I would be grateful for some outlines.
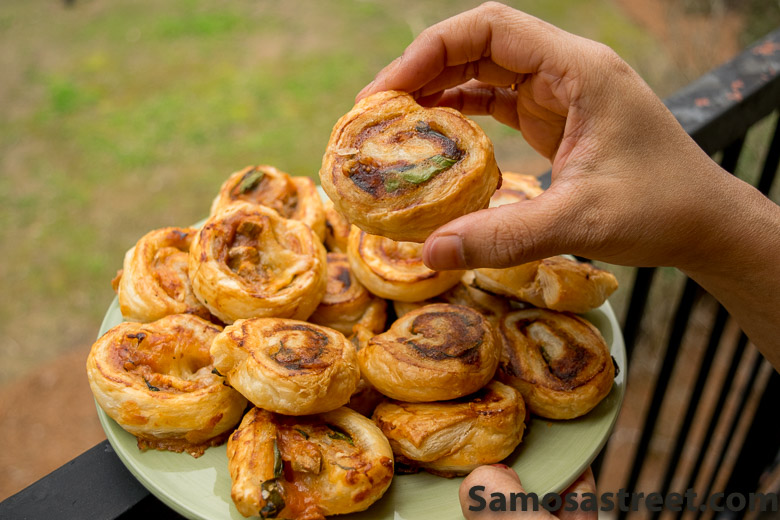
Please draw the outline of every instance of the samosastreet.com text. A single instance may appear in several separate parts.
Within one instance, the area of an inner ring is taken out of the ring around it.
[[[641,507],[650,512],[672,511],[673,512],[710,510],[715,512],[730,511],[778,511],[778,495],[774,493],[751,493],[746,496],[740,493],[714,493],[696,505],[697,493],[690,489],[683,493],[670,493],[665,496],[656,492],[645,494],[640,492],[630,493],[621,488],[618,493],[606,492],[598,496],[594,493],[581,493],[568,493],[563,496],[557,493],[547,493],[540,498],[536,493],[505,493],[495,492],[485,495],[485,486],[478,486],[469,488],[469,497],[472,501],[468,506],[469,511],[538,511],[542,509],[552,512],[560,510],[569,511],[579,510],[588,512],[601,511],[607,512],[617,510],[621,512],[639,511]]]

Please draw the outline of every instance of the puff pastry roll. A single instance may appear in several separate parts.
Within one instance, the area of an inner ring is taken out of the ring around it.
[[[208,319],[210,315],[209,311],[194,295],[188,274],[188,256],[190,247],[197,230],[192,228],[169,227],[151,231],[146,234],[125,254],[122,271],[118,278],[116,288],[121,311],[125,320],[139,322],[148,322],[157,320],[167,315],[190,313]]]
[[[408,302],[394,301],[393,305],[397,316],[402,316],[411,311],[432,303],[447,303],[467,306],[483,314],[492,324],[501,316],[511,310],[511,306],[508,300],[503,297],[482,290],[472,285],[475,276],[474,271],[470,270],[465,272],[459,283],[443,293],[433,298],[418,302]]]
[[[228,327],[212,342],[211,351],[216,369],[225,376],[230,384],[256,406],[275,412],[290,415],[302,415],[330,411],[346,404],[357,387],[360,376],[354,345],[337,331],[301,321],[275,318],[257,318],[238,321]]]
[[[290,175],[271,166],[263,165],[259,166],[249,166],[231,175],[223,184],[211,207],[211,216],[238,200],[273,208],[281,217],[297,220],[308,225],[322,241],[325,237],[325,215],[322,202],[313,180],[307,177]]]
[[[464,306],[445,304],[432,304],[411,312],[398,319],[387,332],[373,337],[358,352],[361,374],[381,393],[394,399],[411,402],[422,402],[452,399],[472,393],[486,384],[494,375],[501,352],[500,341],[490,323],[477,311]]]
[[[325,235],[324,242],[329,252],[334,252],[347,253],[347,244],[351,226],[347,219],[336,210],[331,200],[327,200],[323,203],[325,215]]]
[[[454,401],[427,403],[408,403],[389,401],[379,404],[373,415],[373,419],[388,439],[396,457],[397,471],[402,468],[408,471],[420,468],[437,475],[450,477],[467,474],[479,465],[499,462],[511,454],[521,441],[524,431],[525,407],[522,396],[514,388],[492,380],[488,385],[474,394]]]
[[[94,343],[87,359],[87,373],[91,389],[100,407],[125,430],[137,437],[139,449],[161,449],[179,452],[185,451],[196,457],[201,456],[208,446],[221,444],[240,419],[247,404],[246,399],[233,389],[223,384],[225,380],[214,373],[208,347],[220,331],[219,327],[193,315],[172,315],[148,324],[124,322],[108,331]]]
[[[495,207],[531,199],[541,194],[543,190],[537,177],[531,175],[509,172],[502,172],[502,183],[500,187],[491,197],[489,207]]]
[[[327,280],[326,252],[324,246],[307,225],[295,220],[284,219],[268,207],[239,202],[224,209],[208,219],[193,241],[189,257],[189,273],[195,295],[213,314],[227,324],[241,318],[260,317],[276,317],[300,319],[307,319],[317,306],[325,293]]]
[[[320,172],[321,185],[338,210],[352,223],[369,233],[401,241],[423,242],[432,231],[454,218],[487,207],[490,197],[500,183],[500,173],[495,161],[492,143],[477,124],[450,108],[422,108],[409,94],[397,91],[387,91],[375,94],[362,100],[336,123],[327,146]]]
[[[495,269],[483,268],[477,269],[474,283],[478,287],[491,292],[515,298],[539,307],[560,311],[583,313],[596,308],[603,304],[618,287],[617,279],[610,272],[597,268],[590,264],[558,256],[503,269]]]
[[[510,313],[501,318],[500,329],[504,346],[497,377],[521,392],[530,411],[539,416],[552,419],[571,419],[585,414],[594,408],[610,391],[616,373],[607,344],[596,327],[578,316],[539,309],[527,309]]]
[[[232,482],[231,497],[239,512],[246,517],[320,520],[328,516],[365,510],[383,495],[391,483],[393,475],[393,455],[387,440],[372,421],[347,407],[309,417],[285,417],[254,407],[244,418],[240,426],[230,437],[227,448],[228,464]]]
[[[397,242],[384,237],[368,234],[353,225],[349,236],[348,251],[348,258],[351,269],[360,282],[371,292],[383,298],[411,302],[428,299],[438,295],[457,284],[465,271],[460,270],[444,271],[434,271],[425,266],[422,259],[423,244],[408,242]]]
[[[385,300],[372,295],[357,279],[351,271],[346,254],[340,253],[327,253],[327,260],[328,278],[326,292],[321,302],[309,319],[310,322],[333,328],[347,336],[352,335],[354,325],[361,323],[375,333],[383,332],[387,316]]]
[[[369,418],[378,404],[384,400],[384,396],[375,389],[365,378],[361,377],[356,390],[351,397],[349,402],[346,406]]]

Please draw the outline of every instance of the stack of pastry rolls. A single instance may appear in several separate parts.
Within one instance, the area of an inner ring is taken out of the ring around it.
[[[490,142],[477,125],[450,109],[422,109],[408,95],[392,92],[368,97],[336,124],[319,175],[331,201],[323,202],[313,182],[267,165],[249,166],[227,177],[201,228],[164,228],[147,233],[125,255],[123,268],[113,282],[125,322],[109,331],[94,344],[86,364],[90,383],[99,406],[137,439],[139,449],[160,449],[200,455],[209,447],[226,441],[232,500],[240,514],[268,518],[315,518],[364,510],[384,494],[396,471],[425,471],[448,477],[463,475],[478,465],[502,461],[521,444],[529,414],[567,420],[588,413],[610,390],[615,370],[606,344],[596,328],[576,314],[600,306],[617,286],[612,274],[559,256],[507,269],[435,272],[422,263],[422,242],[433,229],[464,212],[532,198],[543,192],[533,177],[499,172]]]

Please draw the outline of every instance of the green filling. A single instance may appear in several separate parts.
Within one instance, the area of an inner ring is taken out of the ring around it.
[[[282,477],[283,471],[283,460],[279,449],[277,440],[275,438],[273,447],[274,451],[274,478],[278,479]]]
[[[239,186],[239,194],[243,194],[255,188],[257,184],[261,181],[264,175],[264,172],[259,170],[255,170],[250,172],[244,176]]]
[[[329,438],[336,440],[342,440],[347,442],[351,445],[355,445],[351,437],[344,433],[336,431],[333,431],[327,434]]]
[[[161,390],[160,389],[150,384],[149,381],[144,378],[144,382],[145,382],[149,390],[157,392]]]
[[[402,181],[417,185],[429,180],[437,174],[449,168],[459,160],[451,158],[444,155],[439,154],[426,159],[418,164],[413,166],[387,172],[384,183],[386,192],[391,192],[400,188]]]

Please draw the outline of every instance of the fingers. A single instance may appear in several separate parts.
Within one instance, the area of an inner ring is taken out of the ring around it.
[[[454,220],[437,229],[426,241],[423,252],[424,263],[429,267],[436,270],[476,268],[480,267],[503,268],[567,252],[576,254],[575,247],[579,240],[580,230],[575,221],[576,207],[566,203],[553,188],[531,200],[474,212]]]
[[[483,83],[500,87],[508,87],[513,84],[521,82],[525,75],[508,70],[498,65],[489,58],[483,58],[479,60],[455,66],[446,67],[439,75],[428,82],[420,89],[416,91],[422,95],[426,95],[460,85],[472,79],[477,78]]]
[[[589,466],[584,473],[570,486],[562,494],[564,498],[571,494],[570,501],[572,498],[577,505],[576,510],[570,511],[574,507],[568,507],[569,501],[557,514],[560,520],[596,520],[598,517],[598,511],[589,511],[597,506],[595,503],[586,504],[588,511],[582,511],[582,505],[588,498],[583,494],[588,493],[592,494],[595,501],[596,486],[594,476]]]
[[[498,121],[519,130],[520,129],[517,106],[517,92],[507,88],[501,88],[476,80],[472,80],[464,85],[446,90],[437,101],[438,106],[450,107],[469,115],[491,115]]]
[[[523,511],[522,502],[513,499],[513,494],[525,493],[519,478],[514,471],[506,466],[498,465],[481,466],[472,471],[464,480],[459,489],[459,498],[463,514],[466,520],[518,519],[529,520],[551,520],[555,518],[543,509],[536,511]],[[502,505],[498,495],[504,496],[503,511],[496,511]]]
[[[358,94],[357,100],[376,92],[392,89],[415,92],[443,73],[447,67],[453,67],[473,62],[482,62],[483,58],[488,58],[499,67],[519,74],[536,72],[546,62],[561,38],[569,34],[529,15],[496,3],[490,2],[479,7],[443,21],[425,30],[407,47],[402,56],[383,69],[372,82]]]

